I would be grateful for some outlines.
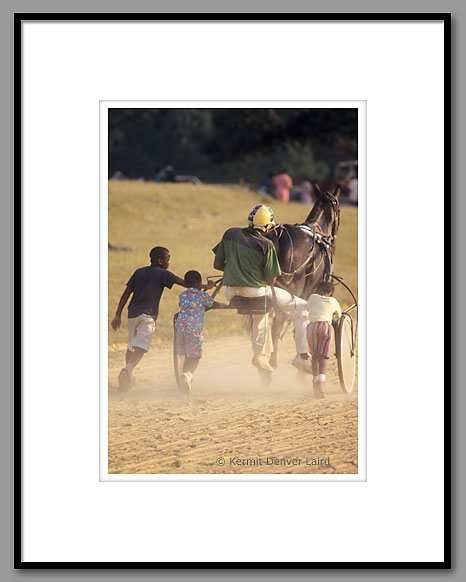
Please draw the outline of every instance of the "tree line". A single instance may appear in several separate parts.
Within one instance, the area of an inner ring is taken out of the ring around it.
[[[268,108],[198,109],[175,108],[171,109],[133,109],[113,108],[108,111],[109,163],[109,177],[118,171],[130,178],[152,179],[160,169],[173,165],[175,174],[194,175],[204,182],[236,183],[242,181],[258,183],[270,172],[279,172],[285,167],[296,180],[309,177],[314,181],[324,180],[332,174],[335,164],[339,161],[357,158],[357,109],[272,109]]]

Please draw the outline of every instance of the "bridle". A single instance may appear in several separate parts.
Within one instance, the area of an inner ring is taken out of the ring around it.
[[[321,198],[324,198],[332,207],[334,217],[333,218],[331,232],[327,233],[324,233],[318,224],[319,228],[322,232],[323,236],[331,238],[330,243],[333,247],[335,241],[340,224],[340,206],[337,197],[333,194],[327,191],[321,194]],[[314,220],[310,224],[317,224]]]
[[[312,254],[316,243],[325,248],[329,255],[330,264],[333,264],[333,249],[340,223],[340,209],[338,199],[334,195],[329,192],[325,192],[320,195],[331,204],[333,212],[333,218],[331,232],[324,232],[317,221],[312,221],[302,224],[293,225],[307,230],[307,234],[312,238],[313,243],[306,259],[295,269],[291,269],[293,263],[294,251],[293,240],[288,230],[285,225],[276,225],[271,229],[279,240],[285,232],[288,237],[291,251],[289,272],[282,271],[282,275],[292,278],[287,284],[291,284],[292,280],[305,269],[313,257]],[[322,251],[320,263],[310,272],[305,274],[305,278],[316,272],[322,263],[325,254]]]

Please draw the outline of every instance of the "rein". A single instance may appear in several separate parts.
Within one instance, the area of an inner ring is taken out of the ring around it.
[[[287,228],[283,225],[283,230],[285,230],[287,234],[290,241],[291,247],[290,270],[291,272],[286,272],[282,271],[282,275],[289,276],[293,277],[299,273],[305,268],[312,258],[310,253],[307,258],[299,267],[291,271],[291,268],[293,262],[294,254],[294,249],[292,241],[291,236]],[[312,248],[310,252],[312,252]]]
[[[308,257],[302,262],[300,266],[292,270],[291,271],[291,267],[293,262],[294,254],[294,249],[292,239],[290,234],[286,226],[282,226],[282,232],[286,230],[290,243],[291,249],[290,268],[290,272],[282,271],[282,275],[294,278],[298,274],[302,272],[312,259],[313,257],[311,253],[313,252],[317,237],[313,236],[313,243],[312,247],[309,252]],[[320,235],[322,238],[325,237],[333,238],[331,234],[324,234],[322,228],[315,221],[311,223],[314,226],[315,232],[318,228],[320,231]],[[321,253],[321,259],[319,263],[315,269],[306,275],[306,277],[314,273],[320,266],[322,262],[323,258],[323,253]],[[322,240],[317,242],[321,244],[325,244]],[[329,242],[330,248],[332,243]],[[279,238],[280,237],[282,233],[280,233]]]
[[[283,271],[281,275],[292,278],[288,281],[287,285],[291,284],[295,276],[301,273],[307,266],[313,258],[312,254],[314,250],[316,241],[319,247],[323,246],[327,249],[321,252],[321,258],[317,266],[310,272],[305,275],[306,278],[316,272],[321,265],[326,251],[329,256],[329,260],[333,262],[333,248],[339,227],[340,221],[340,209],[338,200],[334,195],[329,192],[324,192],[321,196],[332,206],[334,214],[331,228],[331,232],[325,232],[317,221],[310,219],[312,214],[316,215],[313,211],[304,224],[296,224],[295,226],[308,228],[308,236],[312,236],[313,244],[306,259],[296,268],[292,269],[294,254],[294,244],[290,233],[285,225],[276,225],[271,229],[279,240],[282,236],[285,230],[290,244],[291,253],[289,267],[289,272]]]
[[[325,254],[321,253],[321,258],[318,265],[310,272],[305,275],[305,278],[308,277],[316,272],[320,266],[323,260]]]

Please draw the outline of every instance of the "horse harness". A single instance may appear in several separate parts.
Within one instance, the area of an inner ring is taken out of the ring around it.
[[[282,275],[292,278],[287,284],[290,284],[296,275],[300,274],[307,266],[312,258],[312,252],[317,242],[321,250],[321,259],[318,265],[310,272],[305,275],[305,278],[313,274],[320,266],[325,257],[329,274],[333,273],[333,252],[332,247],[334,236],[330,233],[324,233],[317,221],[305,224],[295,224],[302,232],[312,240],[312,245],[309,251],[308,257],[296,268],[291,271],[291,266],[293,262],[294,249],[291,235],[285,225],[278,225],[273,229],[278,239],[282,238],[284,231],[288,237],[291,249],[290,268],[290,272],[282,271]],[[279,233],[277,231],[279,226]]]

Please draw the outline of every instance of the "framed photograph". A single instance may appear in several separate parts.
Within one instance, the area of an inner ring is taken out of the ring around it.
[[[292,102],[263,103],[253,102],[101,103],[101,232],[109,235],[101,237],[101,360],[108,358],[108,374],[101,383],[101,480],[207,480],[365,480],[365,417],[358,419],[358,400],[365,401],[365,389],[358,391],[358,368],[365,370],[365,337],[358,341],[359,313],[366,310],[358,298],[358,263],[364,288],[365,276],[364,225],[358,248],[358,204],[365,213],[365,179],[358,188],[358,156],[362,161],[359,171],[365,177],[365,102]],[[171,277],[157,292],[145,288]],[[123,304],[129,303],[127,318],[122,315]],[[212,280],[210,293],[201,288]]]
[[[216,15],[212,23],[199,15],[112,14],[112,21],[89,15],[15,15],[15,43],[16,157],[17,212],[22,215],[22,375],[16,387],[16,567],[244,567],[357,568],[449,568],[449,476],[443,464],[449,452],[449,387],[443,366],[445,290],[442,275],[430,294],[418,284],[434,263],[439,274],[444,268],[443,224],[449,208],[450,15],[302,15]],[[432,224],[441,235],[432,245]],[[439,316],[431,317],[433,294]]]

